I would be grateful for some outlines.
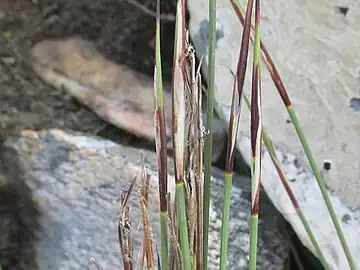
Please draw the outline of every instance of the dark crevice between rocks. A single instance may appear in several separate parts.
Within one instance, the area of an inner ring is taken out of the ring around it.
[[[3,270],[20,269],[37,269],[36,262],[37,255],[36,252],[36,247],[38,239],[37,233],[41,233],[40,222],[40,214],[38,205],[33,199],[31,189],[27,186],[24,173],[19,162],[15,157],[16,155],[4,150],[3,145],[0,148],[1,153],[0,158],[0,236],[0,264]]]

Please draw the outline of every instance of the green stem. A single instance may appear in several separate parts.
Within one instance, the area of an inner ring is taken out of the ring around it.
[[[307,221],[301,209],[302,208],[297,208],[296,210],[299,217],[305,229],[316,252],[325,270],[330,270],[330,268],[322,252],[320,247],[317,242]]]
[[[191,268],[190,249],[189,245],[188,232],[187,220],[186,207],[185,195],[184,184],[183,182],[179,182],[181,183],[176,183],[176,197],[178,209],[177,208],[178,220],[178,225],[180,232],[180,247],[182,255],[183,261],[184,270],[190,270]]]
[[[214,104],[215,72],[215,56],[216,34],[216,0],[209,0],[209,40],[208,67],[209,85],[207,99],[206,127],[206,131],[209,133],[205,136],[204,145],[204,187],[203,210],[203,262],[204,266],[203,269],[207,269],[208,245],[209,223],[210,199],[211,186],[212,162],[212,122],[213,116]]]
[[[309,161],[311,167],[313,171],[317,182],[321,191],[324,200],[327,207],[333,223],[336,230],[342,246],[346,255],[349,265],[352,270],[356,270],[356,265],[349,248],[343,233],[338,219],[326,189],[326,186],[324,181],[313,157],[311,150],[304,134],[301,128],[297,117],[295,111],[291,105],[287,107],[287,109],[290,117],[293,123],[295,128],[304,150]]]
[[[221,238],[220,260],[220,270],[226,270],[227,257],[228,243],[228,238],[229,232],[228,234],[229,222],[230,211],[231,199],[232,177],[232,173],[229,173],[225,172],[224,187],[224,203],[222,217]]]
[[[287,179],[281,168],[276,154],[275,149],[267,133],[263,127],[262,130],[262,135],[263,141],[272,160],[278,173],[284,187],[304,227],[309,237],[311,242],[314,247],[321,262],[323,266],[326,270],[330,269],[330,268],[312,231],[296,199]],[[249,100],[247,96],[243,94],[245,102],[249,110],[251,108]]]
[[[168,228],[167,230],[168,224],[168,212],[161,212],[161,217],[160,221],[161,229],[161,269],[163,270],[167,270],[168,268]]]
[[[257,253],[257,249],[258,231],[258,214],[254,215],[251,215],[250,224],[250,255],[249,270],[256,270]]]

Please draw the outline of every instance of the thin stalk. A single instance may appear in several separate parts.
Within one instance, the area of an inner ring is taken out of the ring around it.
[[[209,133],[205,136],[204,145],[204,186],[203,209],[203,258],[204,268],[202,269],[207,269],[208,245],[210,200],[211,185],[212,163],[212,124],[214,105],[215,79],[215,58],[216,36],[216,0],[209,0],[209,25],[208,32],[209,38],[208,42],[209,46],[208,61],[208,78],[209,82],[208,87],[207,103],[206,124],[206,131]]]
[[[128,201],[132,193],[135,184],[136,178],[134,178],[131,183],[129,189],[124,192],[121,197],[120,204],[120,215],[118,225],[118,236],[121,255],[123,263],[123,270],[133,270],[133,241],[131,228],[129,214],[129,208]]]
[[[152,234],[150,225],[148,207],[149,191],[149,187],[150,175],[147,174],[143,162],[143,166],[141,178],[140,199],[140,205],[141,215],[143,223],[144,233],[143,246],[145,250],[145,254],[147,263],[147,269],[150,270],[154,270],[155,268],[155,262],[153,250],[152,245],[153,241],[152,240]]]
[[[290,103],[287,107],[288,112],[291,119],[293,123],[306,155],[313,171],[318,184],[322,194],[324,200],[327,207],[333,223],[338,235],[340,241],[346,255],[350,268],[350,269],[354,270],[356,269],[356,265],[343,233],[338,219],[326,189],[326,186],[319,169],[313,157],[312,152],[309,146],[306,138],[301,128],[297,117],[295,111]]]
[[[258,229],[258,214],[251,214],[250,223],[250,254],[249,269],[253,270],[256,269],[257,255],[257,249]]]
[[[167,192],[167,155],[166,130],[165,117],[163,93],[162,74],[161,58],[160,35],[160,0],[157,0],[156,17],[156,45],[155,60],[154,79],[155,113],[156,137],[156,148],[158,164],[159,191],[160,205],[160,217],[161,239],[161,263],[162,269],[167,270],[168,268],[168,224],[167,226],[168,213],[166,196]]]
[[[311,229],[309,224],[306,219],[300,207],[298,202],[285,174],[282,169],[281,164],[276,154],[276,152],[271,140],[263,126],[262,131],[262,135],[263,141],[267,149],[270,156],[279,176],[286,191],[292,204],[298,215],[305,229],[314,248],[323,266],[326,270],[330,269],[322,252]],[[244,99],[247,106],[250,110],[250,103],[246,95],[244,93]]]
[[[170,197],[170,193],[169,192],[167,196],[168,210],[169,214],[168,223],[170,238],[170,248],[169,265],[168,269],[183,269],[183,267],[181,257],[181,252],[179,244],[176,237],[175,229],[175,225],[173,221],[175,219],[175,215],[172,210],[171,205]]]
[[[183,259],[183,264],[184,270],[188,270],[192,269],[190,255],[190,248],[188,238],[188,232],[187,219],[186,208],[185,191],[184,182],[180,182],[176,183],[176,189],[177,211],[177,217],[178,225],[180,232],[180,246],[181,252]]]
[[[230,209],[231,201],[230,199],[231,195],[232,179],[233,175],[232,171],[230,172],[225,172],[224,181],[224,202],[222,216],[221,238],[220,257],[220,270],[224,270],[227,269],[226,265],[227,261],[228,243],[229,231],[228,233],[229,225]]]
[[[249,1],[247,6],[246,17],[241,42],[240,52],[238,60],[236,78],[235,82],[237,87],[237,91],[234,89],[229,127],[229,142],[227,152],[227,169],[225,174],[224,201],[224,205],[222,222],[221,243],[221,252],[220,265],[221,269],[226,269],[227,248],[228,234],[228,225],[230,206],[230,197],[232,181],[232,172],[234,156],[235,150],[234,152],[238,128],[238,124],[241,110],[241,101],[247,66],[247,61],[249,45],[249,40],[251,24],[253,1]]]
[[[262,131],[261,97],[261,83],[260,60],[260,0],[255,0],[255,40],[253,64],[252,83],[251,108],[251,149],[252,155],[251,178],[252,185],[251,206],[250,233],[250,255],[249,270],[256,270],[257,252],[258,230],[259,201],[261,177],[261,153]],[[246,12],[249,12],[248,8]]]
[[[222,216],[221,238],[220,259],[220,270],[226,270],[227,254],[228,244],[228,240],[229,232],[228,234],[230,212],[231,198],[231,192],[235,151],[236,141],[238,132],[240,117],[240,105],[241,99],[236,88],[236,77],[234,83],[232,99],[232,103],[230,117],[228,134],[230,134],[227,146],[227,152],[225,172],[224,179],[224,202]]]
[[[279,93],[291,119],[301,143],[307,157],[310,165],[312,169],[321,192],[325,203],[337,233],[350,267],[350,269],[354,270],[356,269],[356,265],[342,230],[338,219],[326,190],[326,186],[322,177],[319,169],[315,162],[311,151],[307,141],[303,133],[289,97],[284,85],[276,68],[265,46],[261,43],[262,58],[265,63],[275,85]],[[243,10],[236,0],[231,0],[235,11],[241,23],[244,24]]]
[[[203,159],[204,151],[203,153],[204,144],[202,128],[203,127],[202,104],[202,86],[200,70],[201,64],[201,60],[197,71],[196,78],[197,88],[198,92],[197,95],[198,99],[197,132],[197,146],[198,144],[197,155],[198,163],[196,168],[197,180],[195,185],[196,187],[197,213],[196,245],[197,267],[196,269],[199,270],[205,269],[203,263],[203,216],[204,206],[203,208],[204,176],[203,172],[204,164],[204,157]]]
[[[184,269],[189,270],[191,269],[190,251],[189,245],[186,206],[184,176],[184,160],[185,126],[185,91],[184,68],[185,46],[185,0],[179,0],[177,4],[176,22],[175,29],[175,44],[174,51],[173,74],[173,100],[172,104],[173,108],[172,113],[173,118],[172,121],[173,143],[175,167],[175,175],[176,191],[175,198],[177,209],[177,219],[180,236],[180,247],[183,261]]]

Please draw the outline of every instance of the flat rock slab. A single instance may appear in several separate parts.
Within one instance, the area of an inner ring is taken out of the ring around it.
[[[276,1],[262,2],[261,37],[277,67],[296,110],[303,130],[309,141],[317,163],[322,168],[325,161],[330,160],[331,169],[321,169],[326,183],[333,195],[332,200],[354,257],[360,266],[360,250],[359,211],[360,201],[360,119],[359,106],[360,28],[360,5],[358,1],[346,1],[347,12],[339,7],[337,1],[324,0],[318,1]],[[284,168],[306,216],[309,220],[330,264],[335,269],[349,269],[345,256],[324,206],[322,198],[292,124],[268,72],[263,63],[263,122],[273,141],[278,147]],[[217,109],[224,119],[228,119],[233,85],[233,76],[229,69],[235,73],[241,44],[242,27],[229,1],[219,0],[217,4],[217,29],[216,66],[215,79],[216,85],[215,96]],[[312,250],[305,232],[294,211],[269,158],[265,155],[263,179],[263,186],[275,205],[292,225],[304,244]],[[189,1],[188,6],[190,14],[190,32],[198,56],[205,55],[203,69],[206,78],[207,74],[207,64],[208,1]],[[249,114],[245,105],[242,109],[241,130],[238,147],[249,162]],[[251,87],[252,47],[250,47],[248,69],[244,90],[248,94]],[[240,1],[245,8],[246,1]]]
[[[71,134],[58,130],[40,131],[25,131],[20,135],[7,138],[2,147],[1,162],[9,182],[18,181],[26,181],[40,210],[40,229],[36,234],[39,240],[35,247],[38,269],[95,269],[91,264],[90,260],[93,256],[104,269],[121,269],[117,231],[120,193],[129,187],[132,180],[140,175],[143,155],[146,169],[152,176],[150,182],[150,200],[149,207],[152,229],[155,239],[155,245],[159,246],[159,208],[156,172],[157,161],[155,153],[122,146],[96,137],[91,137],[81,134]],[[236,175],[232,192],[232,206],[230,228],[228,269],[247,269],[248,259],[250,199],[250,179]],[[271,204],[267,198],[263,196],[261,202],[258,269],[281,269],[288,253],[288,244],[282,237],[281,226],[284,220]],[[211,226],[209,260],[210,269],[219,269],[219,259],[221,214],[223,187],[223,172],[214,168],[212,196],[210,207]],[[136,250],[138,249],[142,235],[139,205],[136,191],[129,203]],[[169,189],[174,195],[174,178],[169,175]],[[23,180],[11,176],[20,171],[24,171]]]
[[[39,76],[46,82],[58,88],[63,88],[78,100],[89,107],[98,115],[110,123],[135,135],[153,141],[155,137],[154,114],[154,87],[153,78],[138,72],[124,65],[118,64],[108,59],[97,50],[94,44],[77,36],[62,39],[44,40],[35,45],[30,52],[32,66]],[[167,133],[169,137],[169,146],[173,145],[171,141],[172,106],[171,85],[165,83],[164,100]],[[215,137],[214,149],[215,159],[221,152],[224,146],[226,135],[226,131],[221,120],[215,119],[213,124]]]
[[[33,59],[32,65],[41,78],[50,84],[58,88],[63,87],[72,95],[80,101],[91,108],[100,116],[111,123],[136,135],[147,138],[151,140],[154,138],[154,120],[153,115],[154,107],[153,88],[151,79],[147,76],[135,72],[123,65],[119,65],[107,59],[97,51],[96,47],[90,42],[78,37],[72,37],[67,39],[49,40],[45,40],[40,42],[33,47],[30,53]],[[171,107],[171,98],[170,93],[165,92],[165,106],[169,111]],[[167,114],[167,123],[171,123],[171,115]],[[170,132],[170,124],[168,128]]]

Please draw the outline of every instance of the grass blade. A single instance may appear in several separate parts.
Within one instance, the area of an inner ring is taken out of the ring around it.
[[[197,270],[205,269],[203,267],[203,213],[204,209],[203,205],[204,189],[204,176],[203,172],[204,164],[203,166],[204,161],[203,154],[204,147],[203,130],[202,104],[202,84],[201,80],[200,69],[202,61],[201,60],[196,74],[195,82],[197,85],[197,102],[198,106],[197,113],[197,128],[196,126],[197,134],[197,153],[196,170],[195,168],[197,178],[195,183],[197,207],[197,213],[196,246],[196,252]]]
[[[348,261],[349,265],[352,270],[356,269],[356,265],[344,235],[341,228],[339,221],[326,190],[326,186],[323,179],[319,169],[315,161],[311,150],[306,138],[301,129],[299,122],[292,104],[284,85],[276,68],[271,58],[269,53],[261,41],[260,43],[261,51],[262,58],[264,61],[275,85],[278,91],[291,119],[308,160],[310,165],[312,169],[321,192],[325,203],[328,210],[338,236]],[[234,9],[241,23],[244,24],[244,18],[243,14],[244,12],[240,5],[233,0],[230,0],[233,4]]]
[[[295,209],[308,235],[310,240],[313,245],[316,252],[323,266],[326,270],[330,269],[321,250],[311,229],[301,209],[293,191],[286,176],[281,167],[281,164],[276,154],[276,152],[271,140],[263,126],[262,131],[262,135],[263,141],[266,147],[274,165],[276,170],[289,197],[291,202]],[[244,99],[247,106],[250,110],[250,103],[248,99],[244,93]]]
[[[235,76],[233,91],[231,109],[228,132],[229,136],[227,148],[226,165],[225,169],[224,182],[224,202],[222,216],[221,238],[220,257],[220,269],[225,270],[226,268],[227,257],[228,241],[228,234],[230,212],[231,198],[231,192],[235,151],[236,142],[240,119],[240,106],[241,98],[236,88],[236,78]]]
[[[226,269],[227,250],[228,240],[228,226],[230,210],[230,200],[232,180],[232,167],[233,169],[235,143],[237,135],[241,108],[241,100],[246,72],[249,43],[250,30],[251,26],[251,20],[253,1],[249,1],[246,16],[246,22],[243,31],[240,51],[237,68],[237,79],[234,81],[237,82],[237,92],[235,95],[235,87],[234,89],[229,127],[229,139],[227,153],[227,162],[224,180],[224,200],[221,235],[221,250],[220,265],[221,269]],[[209,61],[210,63],[210,56]]]
[[[167,144],[166,131],[165,116],[163,95],[162,74],[161,58],[160,35],[160,0],[157,0],[156,15],[156,47],[155,58],[154,81],[155,111],[156,141],[156,148],[158,164],[159,191],[160,203],[160,215],[161,237],[161,263],[162,269],[167,270],[168,268],[168,234],[167,225],[168,213],[166,196],[167,192]]]
[[[131,183],[129,189],[123,193],[121,197],[120,210],[120,214],[118,226],[118,235],[120,248],[124,269],[125,270],[133,270],[133,253],[132,240],[131,225],[129,221],[129,210],[128,201],[132,193],[135,184],[136,178],[134,178]]]
[[[180,232],[180,245],[183,261],[184,269],[191,269],[190,251],[188,233],[185,192],[184,173],[184,157],[185,123],[185,92],[184,69],[185,47],[185,0],[179,0],[177,4],[177,8],[175,30],[175,43],[173,69],[173,117],[172,126],[173,136],[173,144],[175,164],[175,173],[176,191],[175,198],[177,209],[177,221]]]
[[[208,61],[208,73],[209,79],[208,83],[207,104],[206,123],[206,127],[207,135],[205,136],[204,147],[204,188],[203,211],[203,257],[204,269],[207,269],[208,245],[210,200],[211,185],[212,163],[212,142],[213,138],[212,131],[212,123],[214,107],[215,78],[215,58],[216,36],[216,0],[209,0],[209,25],[208,34],[209,38],[208,42],[209,46]]]
[[[252,185],[251,206],[250,233],[250,255],[249,270],[256,270],[257,249],[258,231],[259,200],[261,177],[261,146],[262,126],[261,103],[261,84],[260,61],[260,0],[255,0],[255,40],[253,64],[252,83],[251,108],[251,149],[252,155],[251,178]],[[247,11],[249,13],[249,5]]]
[[[103,270],[101,266],[97,263],[96,259],[92,257],[91,260],[91,261],[96,268],[98,270]],[[1,264],[0,266],[0,270],[2,270]]]
[[[142,161],[141,185],[140,192],[140,205],[141,215],[143,223],[144,233],[143,245],[146,257],[147,263],[147,270],[153,270],[155,267],[155,263],[153,250],[152,243],[152,236],[150,224],[149,219],[148,205],[149,193],[149,187],[150,175],[147,174],[144,165],[144,161]]]
[[[293,123],[297,133],[309,162],[311,167],[313,171],[321,192],[325,203],[327,207],[333,223],[338,235],[340,241],[346,255],[350,268],[350,269],[354,270],[356,269],[356,265],[343,233],[338,219],[326,189],[326,186],[319,169],[313,157],[312,152],[305,136],[301,128],[293,106],[289,103],[286,107],[292,122]],[[290,98],[288,101],[290,102]]]
[[[170,245],[171,249],[170,256],[169,265],[168,269],[183,269],[183,267],[181,257],[181,252],[179,244],[176,237],[175,229],[175,225],[173,221],[175,218],[175,214],[172,213],[170,199],[170,194],[168,194],[167,197],[168,207],[169,217],[168,222],[170,237]],[[175,264],[176,266],[178,268],[175,268]]]

